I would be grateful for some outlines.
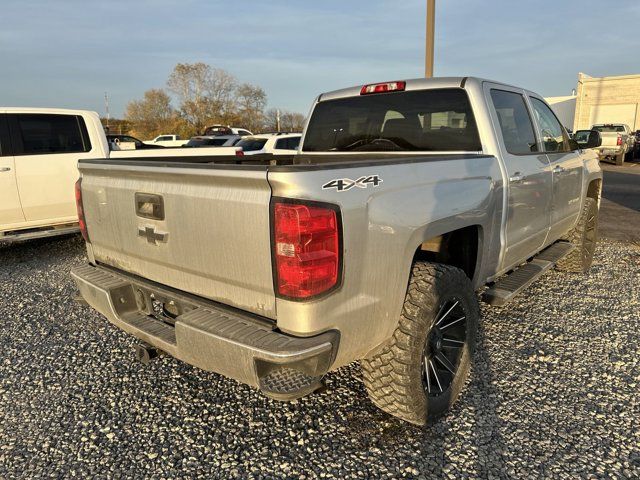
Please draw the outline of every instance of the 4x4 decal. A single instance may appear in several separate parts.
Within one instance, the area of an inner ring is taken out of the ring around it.
[[[339,192],[348,190],[354,187],[366,189],[370,185],[376,187],[384,181],[377,175],[366,175],[354,180],[348,178],[336,179],[330,181],[322,186],[323,189],[335,189]]]

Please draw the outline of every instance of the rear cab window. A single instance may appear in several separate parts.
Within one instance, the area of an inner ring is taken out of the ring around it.
[[[602,125],[600,126],[595,126],[594,125],[593,130],[603,133],[625,133],[625,129],[624,126],[620,125]]]
[[[482,151],[481,144],[474,116],[466,91],[459,88],[436,89],[394,92],[344,98],[319,102],[315,107],[308,125],[303,148],[303,152],[375,151]]]
[[[31,155],[76,153],[87,152],[91,150],[91,146],[87,129],[83,118],[78,115],[50,114],[13,114],[12,119],[12,130],[13,138],[17,142],[15,155]]]

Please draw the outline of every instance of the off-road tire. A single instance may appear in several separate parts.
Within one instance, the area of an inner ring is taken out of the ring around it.
[[[424,262],[416,262],[413,267],[399,323],[390,341],[361,362],[364,383],[370,398],[375,405],[387,413],[417,425],[423,425],[443,414],[456,400],[468,377],[476,340],[476,334],[479,317],[479,309],[476,295],[468,278],[462,270],[448,265]],[[458,299],[466,317],[465,341],[460,354],[456,372],[452,377],[449,387],[435,398],[427,395],[423,373],[425,350],[428,336],[444,302],[451,298]]]
[[[626,154],[623,153],[619,154],[614,157],[616,166],[623,166],[625,161],[625,155]]]
[[[624,159],[627,162],[631,162],[634,160],[635,152],[635,148],[632,148],[625,154]]]
[[[577,225],[564,239],[572,243],[576,248],[569,254],[556,263],[556,268],[563,271],[581,273],[587,272],[592,263],[597,240],[598,226],[598,209],[596,199],[586,197]]]

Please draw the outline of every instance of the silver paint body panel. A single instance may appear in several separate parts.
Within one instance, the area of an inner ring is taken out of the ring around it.
[[[270,258],[269,205],[271,194],[265,171],[242,170],[145,167],[132,167],[115,163],[108,166],[81,163],[83,199],[93,257],[96,261],[174,288],[211,299],[273,319],[276,315]],[[163,196],[166,217],[162,221],[136,217],[135,192],[153,193]],[[139,229],[149,227],[167,234],[166,241],[153,244],[137,233]]]
[[[310,165],[283,166],[252,170],[217,165],[215,169],[182,167],[98,165],[80,162],[90,241],[89,260],[105,263],[142,277],[276,320],[278,328],[287,334],[305,337],[333,329],[340,331],[340,343],[333,369],[361,358],[386,341],[397,327],[414,255],[424,240],[468,226],[478,226],[478,259],[472,284],[478,288],[521,263],[565,234],[575,223],[590,181],[603,178],[595,152],[578,151],[566,156],[580,174],[573,174],[554,184],[552,165],[568,159],[551,159],[543,153],[526,157],[527,165],[506,156],[486,86],[497,85],[533,95],[527,91],[471,77],[464,82],[476,117],[483,152],[465,152],[464,156],[440,152],[412,154],[392,151],[383,161],[349,162],[350,154],[341,154],[338,164],[321,163],[329,154],[309,154]],[[340,206],[343,225],[343,276],[340,288],[330,294],[308,302],[297,302],[276,298],[273,289],[268,205],[272,196],[328,202]],[[166,222],[154,222],[135,217],[133,194],[139,191],[163,195],[167,212]],[[321,187],[335,178],[356,179],[365,175],[377,175],[384,181],[376,187],[354,188],[341,192]],[[460,87],[462,78],[407,80],[407,89]],[[166,244],[150,245],[136,234],[138,227],[149,222],[169,235]],[[509,185],[509,173],[525,166],[531,170],[530,183],[518,188]],[[320,95],[316,102],[359,94],[360,86]],[[527,203],[533,198],[536,202],[533,211]],[[570,210],[563,203],[573,201]]]

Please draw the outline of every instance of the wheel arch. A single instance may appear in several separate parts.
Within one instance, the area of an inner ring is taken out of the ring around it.
[[[453,266],[462,269],[475,286],[482,266],[482,253],[485,240],[485,231],[481,223],[471,221],[454,225],[441,225],[441,228],[429,228],[413,240],[411,247],[411,263],[407,267],[408,273],[416,261],[425,261]]]

